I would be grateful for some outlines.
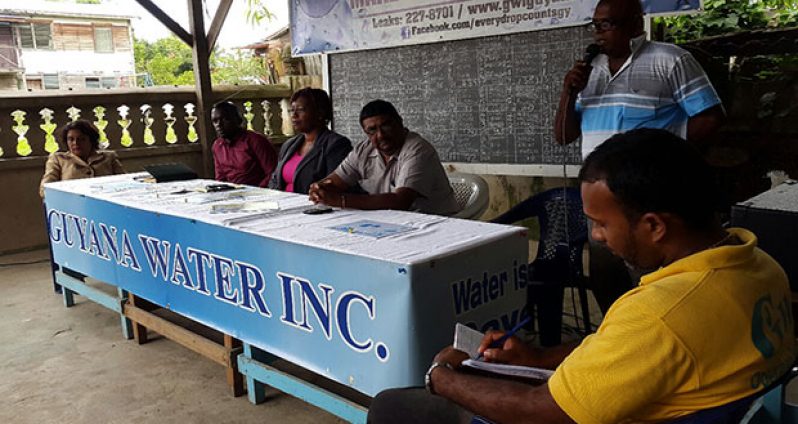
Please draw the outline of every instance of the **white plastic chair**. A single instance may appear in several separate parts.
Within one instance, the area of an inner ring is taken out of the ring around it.
[[[453,217],[464,219],[477,219],[484,213],[488,206],[489,202],[489,189],[486,181],[477,175],[461,173],[448,174],[449,181],[454,191],[456,201],[461,209],[458,213],[453,215]]]

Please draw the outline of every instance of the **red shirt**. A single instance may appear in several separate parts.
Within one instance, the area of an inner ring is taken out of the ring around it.
[[[234,140],[229,142],[224,139],[219,138],[214,141],[213,148],[215,171],[215,179],[219,181],[263,187],[267,186],[277,163],[277,153],[268,139],[263,135],[246,129]]]

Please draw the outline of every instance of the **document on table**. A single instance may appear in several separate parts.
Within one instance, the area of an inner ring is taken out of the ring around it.
[[[504,375],[545,381],[549,379],[554,372],[550,370],[539,368],[486,362],[480,359],[477,359],[479,346],[485,334],[457,322],[455,330],[454,348],[464,352],[470,356],[470,359],[463,361],[462,365],[483,371]]]
[[[129,181],[119,181],[111,183],[93,185],[89,188],[93,191],[104,193],[113,193],[122,192],[150,187],[151,185],[147,183],[146,183],[133,180]]]
[[[377,239],[388,236],[405,233],[406,233],[415,229],[413,227],[380,222],[369,220],[360,220],[346,224],[330,227],[331,229],[350,234],[357,234],[375,238]]]
[[[215,204],[211,206],[211,213],[234,213],[275,211],[280,209],[279,203],[274,201],[252,201],[248,202],[227,203]]]

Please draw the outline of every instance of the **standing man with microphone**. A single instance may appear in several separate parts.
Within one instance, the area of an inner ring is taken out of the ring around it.
[[[567,144],[581,138],[582,159],[592,152],[594,148],[613,135],[638,128],[657,128],[666,130],[696,144],[703,142],[718,129],[724,118],[724,111],[719,98],[703,70],[690,53],[675,45],[648,41],[644,32],[642,7],[639,0],[599,0],[589,27],[600,52],[595,55],[592,44],[582,61],[578,61],[566,75],[555,121],[555,139],[560,144]],[[624,267],[605,250],[591,243],[590,271],[593,293],[604,312],[615,299],[634,285]]]

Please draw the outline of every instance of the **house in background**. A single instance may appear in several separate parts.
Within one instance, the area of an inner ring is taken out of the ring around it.
[[[242,49],[251,50],[253,55],[263,59],[265,68],[269,71],[268,79],[269,83],[275,84],[280,82],[282,76],[296,76],[305,75],[322,76],[321,55],[313,55],[302,57],[292,57],[291,52],[291,35],[288,25],[269,35],[262,40],[239,48]]]
[[[114,14],[114,3],[98,4],[82,4],[28,0],[17,6],[0,6],[0,90],[23,90],[88,89],[131,87],[136,86],[132,35],[130,23],[134,16]]]

